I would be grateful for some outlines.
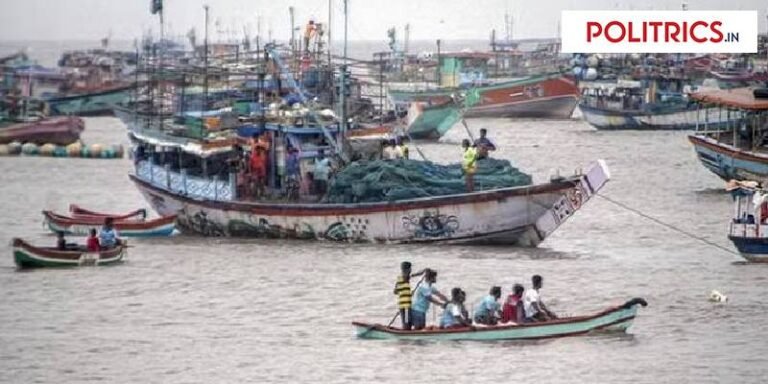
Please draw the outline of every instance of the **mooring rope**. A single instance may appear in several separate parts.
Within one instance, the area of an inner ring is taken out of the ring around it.
[[[734,255],[740,256],[740,254],[702,237],[676,227],[670,224],[664,222],[627,205],[610,198],[600,193],[595,194],[607,201],[647,219],[652,221],[662,226],[666,227],[689,237],[716,248]]]

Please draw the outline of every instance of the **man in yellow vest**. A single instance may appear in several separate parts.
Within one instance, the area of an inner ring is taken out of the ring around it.
[[[464,173],[467,188],[467,192],[474,192],[474,175],[476,171],[476,165],[478,154],[477,150],[475,146],[470,144],[470,142],[467,138],[462,141],[463,154],[462,169]]]
[[[394,294],[397,295],[398,301],[399,315],[402,322],[402,328],[405,330],[410,330],[412,325],[411,315],[412,297],[412,293],[410,285],[410,278],[424,274],[425,270],[420,271],[416,273],[412,273],[411,270],[412,266],[410,262],[406,261],[401,263],[401,274],[397,279],[394,290]]]

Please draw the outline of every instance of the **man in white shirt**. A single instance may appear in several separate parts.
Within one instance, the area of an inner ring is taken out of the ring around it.
[[[546,321],[557,318],[557,316],[547,308],[541,300],[539,290],[543,285],[543,281],[542,277],[538,275],[534,275],[532,278],[532,282],[533,288],[525,291],[523,298],[523,302],[526,322]]]

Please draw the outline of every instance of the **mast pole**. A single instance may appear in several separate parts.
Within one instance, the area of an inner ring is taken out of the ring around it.
[[[205,26],[204,49],[204,79],[203,100],[202,113],[207,109],[208,87],[208,42],[209,20],[209,7],[207,4],[203,6],[205,13]]]
[[[342,138],[346,133],[347,127],[346,82],[347,58],[348,30],[348,0],[344,0],[344,37],[343,58],[343,62],[341,66],[341,70],[340,79],[341,83],[340,87],[341,115],[341,130]]]

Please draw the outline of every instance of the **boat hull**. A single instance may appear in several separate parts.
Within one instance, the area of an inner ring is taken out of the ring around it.
[[[77,117],[58,117],[56,118],[47,118],[37,122],[21,123],[12,125],[4,128],[0,128],[0,144],[7,144],[15,141],[23,143],[32,143],[40,145],[47,144],[64,145],[68,145],[78,141],[81,133],[84,129],[84,121]]]
[[[441,105],[427,107],[420,111],[414,119],[409,125],[407,131],[409,136],[413,139],[437,139],[443,136],[447,132],[462,118],[461,113],[456,105],[451,101]]]
[[[88,252],[80,250],[62,251],[50,248],[35,247],[18,238],[13,240],[13,252],[15,264],[20,268],[49,268],[62,267],[95,266],[110,265],[122,262],[125,254],[125,246],[119,246],[113,249],[96,252]]]
[[[686,130],[695,129],[698,121],[707,121],[708,129],[717,129],[726,125],[728,118],[720,114],[716,108],[710,108],[698,110],[693,107],[687,107],[655,112],[626,111],[598,108],[588,105],[582,102],[579,107],[585,120],[594,127],[601,130]]]
[[[643,299],[633,299],[622,306],[609,309],[591,316],[560,319],[553,321],[510,325],[484,326],[450,329],[431,329],[416,331],[409,331],[388,327],[382,325],[353,322],[357,337],[365,339],[423,341],[457,340],[491,341],[502,340],[533,340],[583,335],[599,331],[625,332],[631,325],[636,315],[638,307],[647,305]]]
[[[148,237],[169,236],[175,231],[175,216],[167,216],[151,220],[134,219],[130,220],[114,220],[114,226],[121,237]],[[49,211],[43,211],[45,224],[51,232],[55,233],[62,232],[68,235],[88,235],[91,229],[95,228],[98,229],[103,225],[105,218],[97,216],[77,217],[70,217],[59,215]]]
[[[768,181],[768,155],[740,149],[703,135],[690,135],[689,140],[693,145],[698,158],[702,164],[709,170],[726,181],[733,179],[742,181],[747,180],[759,181],[764,182]]]
[[[455,243],[478,244],[513,244],[525,246],[536,246],[586,203],[609,179],[608,167],[600,160],[581,176],[550,183],[531,186],[500,189],[466,194],[388,202],[355,204],[273,204],[230,201],[214,201],[204,197],[197,198],[177,193],[178,188],[169,188],[162,181],[153,183],[131,174],[131,179],[152,207],[161,215],[178,215],[177,226],[184,232],[213,236],[234,236],[272,238],[311,239],[357,242],[388,243]]]
[[[567,119],[571,117],[578,103],[578,97],[575,95],[564,95],[562,96],[544,97],[536,99],[514,102],[478,106],[469,109],[465,115],[467,117],[481,117],[530,118]]]
[[[475,87],[471,90],[478,92],[479,101],[465,112],[465,117],[503,117],[548,118],[570,118],[578,102],[579,94],[578,88],[572,80],[563,75],[535,77],[492,85]],[[405,103],[413,101],[428,101],[436,104],[451,101],[451,95],[457,93],[457,89],[448,89],[429,92],[418,92],[390,91],[390,97],[397,103]]]
[[[753,238],[745,237],[729,236],[729,238],[742,256],[747,260],[751,262],[762,263],[768,263],[768,239],[764,238]]]
[[[47,100],[52,115],[68,115],[89,116],[112,115],[113,109],[116,105],[128,103],[134,86],[130,85],[97,92],[73,95],[69,95],[58,97],[54,97]]]

